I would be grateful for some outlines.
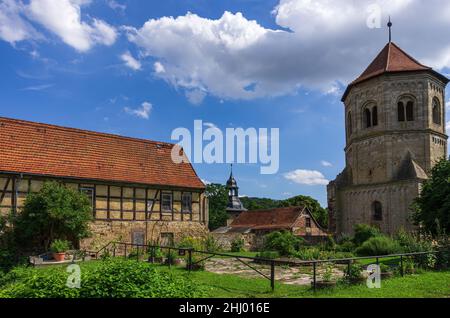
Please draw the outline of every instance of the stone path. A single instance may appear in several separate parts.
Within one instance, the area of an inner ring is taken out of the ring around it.
[[[227,258],[213,258],[206,261],[205,270],[218,274],[232,274],[247,278],[261,278],[262,276],[252,269],[235,259]],[[294,267],[280,266],[276,266],[275,271],[275,277],[276,281],[293,285],[310,285],[313,276],[312,271],[312,266]],[[258,264],[251,262],[248,264],[261,272],[270,277],[270,266]],[[340,278],[344,276],[344,266],[335,265],[333,269],[333,278]],[[317,280],[320,280],[325,270],[323,267],[318,267],[317,272]]]

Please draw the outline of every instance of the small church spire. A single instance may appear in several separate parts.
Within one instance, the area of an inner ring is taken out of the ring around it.
[[[389,15],[389,20],[387,25],[389,29],[389,43],[393,42],[392,41],[392,33],[391,31],[393,24],[391,21],[391,17]]]

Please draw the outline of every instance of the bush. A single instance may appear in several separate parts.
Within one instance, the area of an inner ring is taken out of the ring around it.
[[[204,243],[204,247],[207,252],[217,252],[221,251],[222,248],[218,241],[211,235],[209,235],[205,238]]]
[[[263,259],[268,259],[273,260],[271,259],[276,259],[280,258],[280,253],[276,251],[262,251],[264,252],[259,252],[256,256],[256,258]]]
[[[281,256],[289,256],[294,254],[299,249],[302,244],[304,244],[304,240],[296,236],[292,233],[287,231],[280,232],[274,232],[267,234],[264,238],[264,247],[266,250],[277,251],[279,252]]]
[[[433,250],[433,246],[431,240],[420,239],[419,237],[416,237],[411,234],[401,230],[396,234],[394,238],[399,244],[402,248],[403,252],[407,253],[424,252],[428,252]]]
[[[231,252],[242,252],[244,250],[244,246],[245,242],[243,238],[241,237],[236,237],[231,243]]]
[[[359,246],[368,240],[372,238],[377,237],[381,235],[381,232],[376,228],[372,226],[365,224],[357,224],[354,229],[354,233],[353,242],[358,246]]]
[[[401,252],[401,246],[395,241],[388,237],[384,236],[376,236],[378,237],[373,237],[363,243],[360,247],[356,249],[356,254],[360,256],[376,256],[387,255]]]
[[[146,263],[119,259],[101,261],[81,268],[81,289],[71,289],[65,286],[69,274],[65,272],[66,267],[56,267],[48,269],[41,269],[23,268],[17,269],[15,282],[10,283],[0,291],[0,297],[15,298],[133,298],[188,298],[205,296],[203,291],[186,276],[170,272],[163,272]]]
[[[362,269],[360,265],[356,264],[351,264],[347,273],[347,279],[352,282],[354,281],[358,281],[361,279],[362,275]]]
[[[50,250],[53,252],[58,253],[62,253],[68,251],[70,248],[70,242],[66,240],[63,240],[55,239],[50,246]]]

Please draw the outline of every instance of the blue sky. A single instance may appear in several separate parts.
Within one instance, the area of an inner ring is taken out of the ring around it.
[[[300,194],[313,196],[326,206],[326,187],[323,180],[332,180],[344,167],[344,127],[343,108],[340,98],[346,83],[359,75],[387,41],[386,28],[371,29],[366,26],[367,6],[373,2],[339,5],[331,1],[311,1],[316,6],[306,6],[307,0],[264,1],[248,0],[234,1],[169,0],[163,1],[113,0],[61,0],[58,8],[52,8],[52,0],[26,1],[0,0],[0,116],[10,117],[129,136],[170,142],[171,131],[179,126],[193,130],[193,121],[199,119],[223,129],[230,127],[280,128],[280,169],[276,175],[261,175],[259,165],[235,165],[234,172],[242,194],[280,199]],[[446,51],[450,40],[427,36],[445,25],[449,19],[431,23],[423,30],[418,26],[405,26],[421,8],[407,1],[394,1],[392,6],[383,4],[382,19],[402,9],[403,14],[394,23],[398,44],[414,56],[448,75],[450,62]],[[195,168],[201,178],[210,182],[224,183],[230,171],[227,164],[195,164]],[[303,180],[286,180],[285,174],[299,169],[323,174],[321,181],[311,185]],[[345,15],[330,21],[329,16]]]

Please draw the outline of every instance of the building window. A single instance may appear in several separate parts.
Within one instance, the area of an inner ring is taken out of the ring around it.
[[[307,217],[305,220],[305,224],[306,228],[311,228],[311,218]]]
[[[162,233],[160,234],[161,242],[161,246],[166,246],[170,247],[174,245],[174,234],[172,233]]]
[[[414,103],[412,101],[408,101],[407,103],[406,110],[406,120],[409,121],[414,121]]]
[[[192,211],[192,194],[190,193],[183,193],[182,196],[182,212],[185,213],[191,213]]]
[[[441,125],[441,109],[439,100],[436,98],[433,99],[432,111],[433,123],[439,125]]]
[[[95,191],[93,187],[81,187],[80,190],[80,192],[85,194],[88,198],[92,208],[93,208],[94,204],[94,193]]]
[[[139,245],[144,245],[145,243],[145,233],[142,231],[133,231],[132,234],[132,244]]]
[[[382,205],[379,201],[375,201],[372,205],[373,215],[373,220],[378,221],[382,221],[383,217],[382,212]]]
[[[352,121],[352,117],[351,112],[349,112],[347,118],[348,135],[349,136],[351,136],[353,132]]]
[[[172,193],[170,192],[164,192],[162,193],[161,204],[161,208],[163,212],[172,212]]]
[[[404,122],[405,120],[405,111],[403,102],[399,102],[398,105],[398,121],[400,122]]]
[[[372,124],[373,126],[377,126],[378,124],[378,115],[377,106],[374,106],[372,110]]]
[[[365,121],[365,128],[370,128],[372,124],[371,115],[371,111],[367,108],[366,107],[364,111]]]

